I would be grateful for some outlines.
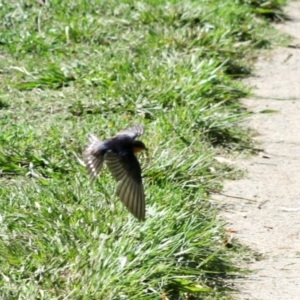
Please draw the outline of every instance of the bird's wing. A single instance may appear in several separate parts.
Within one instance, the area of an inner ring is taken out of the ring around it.
[[[141,169],[138,161],[134,154],[129,153],[127,156],[122,157],[110,151],[108,151],[105,156],[105,160],[107,165],[113,176],[118,182],[117,190],[117,194],[120,198],[123,203],[134,216],[140,220],[144,220],[145,216],[145,201],[144,192],[141,174]]]
[[[139,124],[138,124],[128,128],[120,131],[115,135],[118,136],[125,135],[131,137],[133,139],[134,139],[139,136],[143,134],[144,130],[143,126]]]
[[[96,177],[100,170],[103,164],[104,160],[104,156],[100,153],[102,143],[97,137],[92,134],[90,134],[88,145],[83,153],[83,157],[87,171],[90,177],[91,181],[93,181]]]

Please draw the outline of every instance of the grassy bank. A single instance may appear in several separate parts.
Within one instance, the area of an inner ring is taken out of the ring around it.
[[[216,219],[216,210],[210,205],[209,192],[220,190],[223,178],[234,176],[234,170],[214,160],[214,156],[230,151],[240,151],[251,147],[249,136],[237,125],[246,115],[237,100],[248,93],[236,79],[249,75],[249,55],[253,50],[270,46],[270,31],[267,20],[281,17],[278,1],[229,1],[79,1],[48,1],[43,5],[33,1],[2,2],[0,16],[3,21],[0,27],[0,231],[0,299],[227,299],[225,279],[238,274],[233,262],[239,251],[235,245],[227,247],[223,224]],[[94,185],[90,186],[81,155],[87,141],[87,133],[93,132],[103,139],[111,136],[120,130],[136,123],[145,125],[145,133],[142,139],[149,148],[149,154],[140,157],[143,170],[147,209],[146,222],[139,223],[129,214],[114,196],[115,182],[105,169]]]

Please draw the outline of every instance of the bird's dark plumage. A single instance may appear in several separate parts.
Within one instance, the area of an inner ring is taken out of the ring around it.
[[[145,203],[144,192],[141,174],[141,167],[134,153],[147,148],[145,146],[142,141],[134,140],[143,133],[143,127],[140,125],[136,125],[132,127],[118,132],[114,137],[103,142],[93,135],[90,135],[89,143],[83,154],[83,156],[87,170],[92,181],[94,180],[105,161],[111,173],[118,183],[117,190],[117,194],[123,203],[134,216],[140,220],[145,219]]]

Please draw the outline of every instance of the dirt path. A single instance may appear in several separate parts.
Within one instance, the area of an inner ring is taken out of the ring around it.
[[[271,114],[262,113],[254,114],[249,120],[250,126],[260,134],[257,138],[267,156],[256,156],[247,161],[242,160],[238,161],[239,165],[247,170],[247,177],[242,180],[227,182],[223,193],[229,195],[243,197],[244,199],[225,197],[219,197],[224,203],[226,208],[223,213],[231,228],[237,231],[235,237],[240,241],[263,255],[263,260],[253,262],[247,266],[254,272],[242,280],[237,284],[240,292],[236,297],[237,299],[262,300],[300,300],[300,48],[282,48],[271,52],[267,57],[263,57],[257,62],[255,76],[247,80],[250,85],[258,87],[254,92],[258,97],[246,100],[243,102],[252,112],[259,112],[266,109],[278,111]],[[293,44],[300,46],[300,1],[290,3],[285,12],[293,19],[277,27],[295,37]],[[249,201],[245,199],[252,199],[255,201]]]

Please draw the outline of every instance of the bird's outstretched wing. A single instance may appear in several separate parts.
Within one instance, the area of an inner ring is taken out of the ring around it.
[[[93,181],[96,177],[100,170],[102,166],[104,161],[104,157],[101,153],[101,147],[102,143],[97,137],[92,134],[90,134],[89,141],[86,149],[83,153],[83,157],[87,171],[90,177],[91,181]]]
[[[144,130],[143,126],[139,124],[138,124],[128,128],[120,131],[115,135],[118,136],[125,135],[131,137],[133,139],[134,139],[139,136],[143,134]]]
[[[141,169],[139,163],[137,159],[133,153],[129,153],[124,156],[120,156],[110,151],[105,154],[105,160],[109,169],[113,176],[118,182],[117,191],[116,193],[120,198],[123,203],[134,216],[140,220],[144,220],[145,216],[145,201],[144,192],[141,174]]]

